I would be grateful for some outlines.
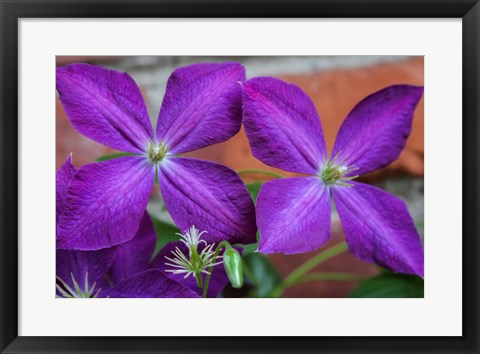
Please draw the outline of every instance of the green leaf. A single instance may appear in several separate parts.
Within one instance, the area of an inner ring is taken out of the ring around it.
[[[157,242],[154,254],[156,255],[160,250],[163,246],[169,242],[178,241],[180,237],[175,233],[181,233],[179,229],[175,226],[168,223],[162,221],[154,217],[151,217],[157,236]]]
[[[415,223],[417,229],[423,240],[424,234],[424,221],[423,219],[421,220],[416,220]]]
[[[256,203],[257,197],[260,190],[261,186],[263,183],[264,182],[258,181],[252,183],[246,184],[246,186],[254,202],[255,203]]]
[[[265,297],[280,283],[281,279],[275,268],[265,256],[259,253],[255,253],[247,255],[243,259],[243,269],[246,280],[253,285],[254,289],[250,295],[252,297]]]
[[[115,153],[107,155],[106,155],[96,158],[96,161],[99,162],[105,161],[121,157],[125,156],[129,156],[133,155],[130,153],[125,153],[121,152],[119,153]]]
[[[415,221],[415,224],[418,230],[422,232],[423,232],[424,228],[424,220],[419,220]]]
[[[422,278],[414,275],[399,274],[388,272],[361,282],[360,285],[351,292],[348,297],[353,298],[424,298],[424,282]]]

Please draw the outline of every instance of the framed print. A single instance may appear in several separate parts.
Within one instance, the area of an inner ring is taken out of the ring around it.
[[[478,215],[479,24],[480,6],[477,1],[374,2],[268,2],[46,1],[2,2],[2,32],[1,307],[1,353],[269,352],[427,352],[478,353]]]

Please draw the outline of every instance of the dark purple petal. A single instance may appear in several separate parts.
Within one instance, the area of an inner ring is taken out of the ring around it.
[[[257,220],[260,234],[259,251],[266,254],[278,252],[286,254],[302,253],[314,250],[320,247],[331,238],[331,215],[330,194],[329,190],[318,177],[298,177],[272,180],[262,185],[257,201]]]
[[[97,290],[101,288],[100,283],[104,283],[102,279],[114,261],[115,257],[115,248],[108,248],[95,251],[84,251],[62,250],[56,250],[56,275],[69,285],[73,290],[74,288],[73,281],[71,275],[72,275],[82,291],[85,291],[85,278],[88,272],[88,285],[90,289],[94,283],[97,283],[94,289]]]
[[[171,272],[166,272],[167,269],[174,269],[173,267],[165,265],[165,262],[172,263],[164,258],[166,257],[173,258],[172,252],[177,246],[188,258],[188,249],[184,243],[180,242],[170,242],[163,247],[153,261],[151,267],[163,272],[166,276],[191,289],[201,296],[203,291],[203,289],[198,288],[195,276],[190,275],[189,277],[185,278],[185,274],[174,274]],[[213,269],[207,292],[207,297],[217,297],[229,283],[228,277],[224,269],[223,265],[216,265]],[[198,246],[198,252],[201,252],[205,246],[203,243]],[[203,283],[205,283],[206,274],[202,274]],[[223,253],[223,249],[220,254],[221,256]]]
[[[173,280],[168,278],[161,272],[157,270],[147,270],[147,271],[134,275],[121,282],[109,290],[100,294],[100,297],[121,298],[192,298],[199,297],[196,293]]]
[[[57,170],[56,175],[56,223],[58,226],[58,221],[60,216],[63,212],[68,186],[76,171],[76,168],[71,164],[72,158],[71,154],[70,154],[63,165]]]
[[[369,96],[356,105],[344,121],[338,133],[333,150],[332,157],[338,155],[337,161],[345,160],[345,165],[354,166],[359,169],[350,174],[359,175],[373,171],[386,166],[397,159],[404,147],[411,130],[414,111],[423,93],[423,87],[404,85],[394,85],[379,91]]]
[[[166,207],[178,227],[183,231],[194,225],[201,231],[208,231],[204,238],[209,242],[219,242],[223,240],[227,240],[232,243],[248,244],[256,242],[255,206],[245,186],[237,174],[230,169],[217,163],[187,158],[175,158],[165,159],[160,166],[158,173],[159,182]]]
[[[299,87],[270,77],[260,77],[246,81],[243,85],[243,121],[253,154],[257,158],[268,165],[293,172],[316,174],[327,155],[323,133],[320,120],[312,101]]]
[[[169,148],[171,153],[180,153],[194,150],[227,140],[239,131],[241,124],[241,90],[238,81],[245,81],[245,70],[243,66],[237,63],[200,63],[177,69],[173,72],[168,81],[165,95],[159,115],[156,132],[158,140],[164,141]]]
[[[147,158],[136,156],[129,156],[86,165],[79,169],[70,183],[64,212],[60,218],[57,233],[57,248],[84,250],[94,250],[119,244],[131,240],[137,231],[149,199],[154,184],[155,172],[155,167]]]
[[[138,231],[133,239],[116,247],[116,258],[109,272],[109,277],[114,284],[123,280],[134,274],[142,272],[148,269],[152,258],[157,239],[154,227],[150,217],[147,212],[145,212],[141,221]]]
[[[396,272],[415,274],[423,277],[424,271],[424,257],[422,244],[412,219],[404,202],[400,199],[375,187],[356,182],[350,182],[352,187],[335,186],[331,189],[347,240],[349,251],[357,257],[368,262],[374,263]]]
[[[120,72],[86,64],[75,64],[57,68],[57,89],[60,99],[73,127],[86,136],[93,140],[118,150],[136,153],[141,153],[146,150],[149,139],[153,140],[153,131],[142,95],[138,87],[134,81],[128,74]]]

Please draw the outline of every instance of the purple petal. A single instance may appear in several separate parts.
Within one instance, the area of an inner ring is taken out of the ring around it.
[[[176,224],[181,230],[185,230],[194,225],[201,231],[208,231],[204,238],[209,242],[219,242],[223,240],[227,240],[232,243],[238,243],[247,244],[256,242],[255,208],[252,200],[245,186],[237,174],[229,168],[216,163],[187,158],[169,158],[160,165],[158,176],[166,207]]]
[[[150,217],[147,212],[145,212],[141,221],[138,231],[133,239],[118,246],[117,248],[115,261],[110,270],[109,277],[113,283],[117,283],[125,279],[134,274],[142,272],[148,269],[152,258],[157,239],[154,227]]]
[[[56,275],[74,289],[74,287],[71,275],[73,274],[73,277],[80,287],[84,292],[85,278],[88,272],[88,283],[90,288],[96,281],[97,285],[104,282],[102,279],[114,261],[115,257],[115,248],[108,248],[95,251],[84,251],[62,250],[56,250]],[[99,286],[95,286],[95,290],[99,290]]]
[[[260,233],[259,252],[267,254],[277,252],[288,254],[302,253],[314,250],[320,247],[331,238],[331,217],[330,194],[329,190],[318,177],[298,177],[272,180],[262,185],[257,201],[257,221]]]
[[[423,93],[423,87],[404,85],[394,85],[379,91],[369,96],[356,105],[344,121],[338,133],[332,153],[332,157],[338,155],[338,161],[345,160],[346,165],[359,168],[351,174],[359,175],[373,171],[386,166],[397,159],[404,147],[411,130],[414,111]]]
[[[167,263],[172,263],[165,258],[166,257],[173,258],[172,252],[177,246],[182,252],[182,253],[188,257],[188,249],[183,242],[170,242],[163,247],[153,261],[151,267],[163,272],[166,276],[191,289],[201,296],[204,289],[199,289],[195,277],[191,275],[185,279],[185,274],[174,274],[171,272],[167,272],[166,270],[175,268],[164,264]],[[216,265],[213,269],[207,292],[207,297],[217,297],[223,290],[229,282],[228,277],[224,269],[223,265]],[[197,251],[201,252],[206,245],[200,244]],[[206,274],[202,274],[203,283],[205,283]],[[220,254],[221,256],[223,253],[223,249]]]
[[[135,82],[128,74],[120,72],[86,64],[74,64],[64,67],[57,68],[57,89],[60,99],[73,127],[86,136],[93,140],[118,150],[136,153],[141,153],[146,150],[147,144],[149,139],[153,140],[153,131],[143,99],[139,89]]]
[[[196,293],[173,280],[168,278],[161,272],[157,270],[149,270],[130,277],[115,286],[109,290],[100,294],[101,297],[120,298],[192,298],[199,297]]]
[[[70,154],[63,165],[60,167],[56,173],[56,223],[58,226],[58,221],[61,214],[63,213],[65,200],[66,198],[68,186],[76,171],[76,169],[71,162],[72,158],[71,154]]]
[[[326,148],[320,120],[312,101],[299,87],[270,77],[260,77],[246,81],[243,85],[243,121],[253,154],[257,158],[268,165],[293,172],[316,174],[326,156]]]
[[[113,246],[131,240],[136,233],[150,196],[154,184],[155,172],[155,166],[143,157],[129,156],[86,165],[79,169],[70,183],[64,212],[60,218],[57,233],[57,248],[84,250],[93,250]]]
[[[424,258],[422,244],[412,219],[404,202],[400,199],[375,187],[356,182],[350,182],[352,187],[333,186],[333,195],[346,237],[350,252],[360,259],[383,266],[396,272],[415,274],[423,277],[424,271]]]
[[[241,90],[238,81],[245,81],[245,70],[243,66],[237,63],[200,63],[177,69],[173,72],[168,81],[165,95],[159,115],[156,132],[158,140],[163,140],[174,154],[195,150],[207,146],[227,140],[239,131],[241,124]]]

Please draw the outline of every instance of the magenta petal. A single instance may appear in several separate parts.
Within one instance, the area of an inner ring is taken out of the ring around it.
[[[174,258],[172,252],[177,246],[188,258],[188,249],[184,243],[180,242],[170,242],[163,247],[153,261],[151,267],[163,272],[166,276],[191,289],[201,296],[203,291],[203,289],[198,288],[195,276],[190,275],[186,279],[184,274],[174,274],[165,270],[174,269],[174,268],[165,264],[166,263],[172,263],[164,257]],[[217,297],[229,283],[228,277],[224,269],[223,265],[216,265],[213,269],[207,292],[207,297]],[[202,242],[198,247],[198,252],[201,252],[205,246]],[[206,274],[202,274],[203,283],[205,283]],[[223,251],[219,254],[222,255]]]
[[[65,200],[67,195],[68,186],[76,171],[76,169],[71,162],[72,160],[71,154],[70,154],[63,165],[60,167],[56,173],[56,224],[58,224],[59,217],[63,213]]]
[[[101,297],[120,298],[192,298],[199,297],[196,293],[173,280],[168,278],[161,272],[157,270],[149,270],[132,276],[119,283],[109,290],[100,294]]]
[[[257,221],[260,233],[259,251],[266,254],[278,252],[286,254],[302,253],[314,250],[320,247],[331,238],[331,210],[329,189],[322,183],[320,178],[314,177],[298,177],[272,180],[262,185],[257,201]]]
[[[253,154],[257,158],[268,165],[293,172],[316,174],[326,155],[326,148],[320,120],[312,101],[299,87],[270,77],[260,77],[246,81],[243,85],[243,121]]]
[[[373,171],[386,166],[397,159],[404,147],[411,130],[414,111],[423,93],[423,87],[404,85],[394,85],[379,91],[369,96],[356,105],[344,121],[338,133],[332,153],[332,157],[338,155],[338,161],[345,160],[347,165],[359,168],[351,174],[359,175]]]
[[[134,81],[128,74],[120,72],[86,64],[74,64],[64,67],[57,68],[57,88],[61,102],[74,128],[84,135],[95,141],[119,150],[135,153],[140,153],[145,151],[149,139],[153,140],[153,129],[150,122],[144,101],[139,89]]]
[[[239,131],[241,124],[241,89],[238,81],[245,81],[245,70],[243,66],[237,63],[225,63],[221,64],[207,63],[200,63],[177,69],[173,72],[168,81],[165,95],[159,115],[156,132],[158,140],[164,141],[169,148],[171,153],[175,154],[194,150],[227,140]]]
[[[208,231],[204,238],[209,242],[216,242],[227,240],[232,243],[248,244],[256,242],[255,208],[252,200],[245,186],[237,174],[230,169],[217,163],[187,158],[170,158],[162,162],[158,172],[158,176],[161,190],[167,209],[178,227],[183,231],[194,225],[201,231]]]
[[[396,272],[415,274],[423,277],[424,271],[424,257],[422,244],[412,219],[404,202],[400,199],[375,187],[356,182],[350,182],[353,187],[336,186],[332,188],[334,198],[347,240],[349,251],[357,257],[368,262],[374,263]]]
[[[57,248],[84,250],[94,250],[119,244],[131,240],[136,233],[148,202],[154,184],[155,168],[145,157],[129,156],[98,163],[88,164],[79,169],[70,183],[64,212],[60,218],[57,233]]]
[[[136,234],[133,239],[116,247],[116,258],[109,272],[109,277],[113,283],[117,283],[125,279],[134,274],[142,272],[148,269],[153,255],[157,239],[151,218],[147,212],[145,212],[140,223],[140,225]]]
[[[88,284],[90,289],[93,284],[99,285],[103,283],[102,279],[113,263],[115,258],[115,248],[100,249],[102,250],[92,251],[56,250],[56,275],[69,285],[74,290],[72,275],[80,287],[83,292],[85,289],[85,279],[88,272]],[[97,285],[95,289],[100,289]]]

